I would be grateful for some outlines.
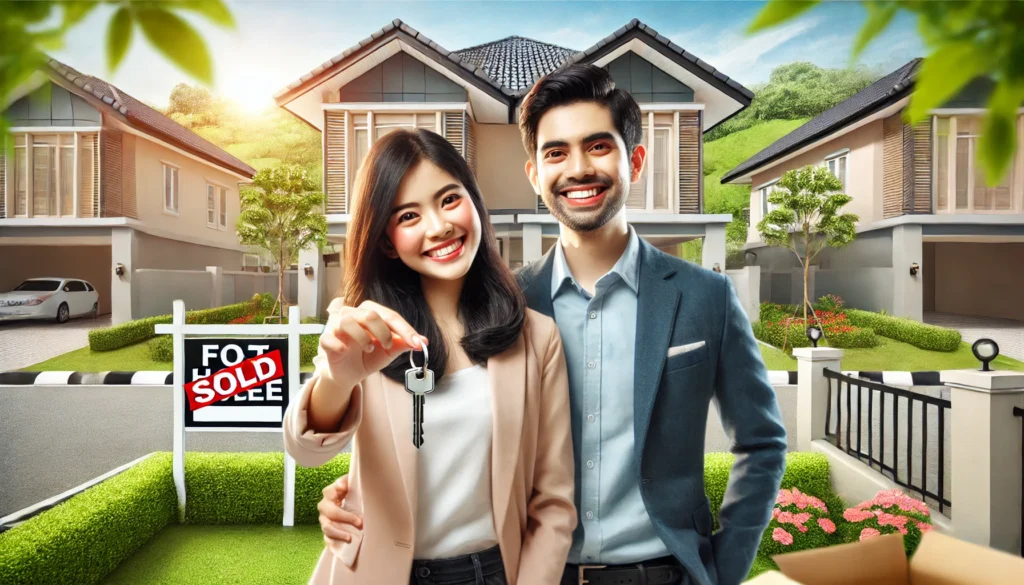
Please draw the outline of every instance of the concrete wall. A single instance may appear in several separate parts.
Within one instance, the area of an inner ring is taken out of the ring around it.
[[[207,246],[163,238],[135,231],[136,261],[135,268],[147,268],[169,270],[205,270],[205,266],[220,266],[225,270],[239,270],[242,265],[242,252],[234,250]]]
[[[823,165],[826,156],[843,149],[850,148],[847,163],[847,193],[854,199],[843,208],[844,212],[857,214],[860,218],[859,225],[863,226],[882,219],[882,121],[878,120],[817,147],[801,155],[765,171],[754,175],[752,179],[750,201],[750,225],[755,227],[762,218],[760,195],[758,187],[770,181],[777,180],[787,171],[810,165]],[[759,242],[760,238],[756,228],[748,230],[748,242]]]
[[[943,313],[997,317],[1020,320],[1024,321],[1024,278],[1024,243],[937,242],[933,244],[934,263],[922,266],[922,275],[931,270],[934,274],[934,310]]]
[[[99,294],[99,314],[111,313],[111,278],[112,270],[110,246],[82,245],[54,246],[16,246],[0,246],[0,291],[7,292],[27,278],[48,277],[80,278],[92,284]]]
[[[224,271],[222,279],[222,303],[231,304],[251,299],[255,294],[266,293],[276,295],[278,278],[276,273],[259,273],[235,271]]]
[[[501,125],[477,124],[475,127],[477,147],[477,179],[486,204],[490,209],[536,209],[536,195],[525,173],[525,165],[527,158],[517,125]]]
[[[212,308],[212,278],[209,272],[201,271],[137,269],[132,276],[135,281],[132,315],[134,319],[171,313],[173,300],[182,299],[187,310]]]
[[[240,202],[238,185],[239,179],[208,164],[201,163],[141,137],[136,142],[136,191],[139,219],[149,226],[183,236],[193,242],[217,246],[239,247],[234,228],[240,211]],[[226,228],[218,229],[207,227],[207,185],[209,181],[227,189]],[[178,216],[163,211],[163,161],[179,168],[179,193]]]
[[[737,294],[747,316],[750,321],[757,321],[759,317],[761,274],[760,267],[752,266],[737,270],[729,270],[725,272],[732,280]]]
[[[885,283],[891,283],[893,278],[893,268],[867,268],[820,270],[816,273],[813,295],[814,300],[828,294],[839,295],[849,307],[872,311],[892,310],[892,288]]]
[[[787,445],[789,451],[797,451],[797,385],[781,385],[774,388],[785,428],[787,433]],[[730,452],[732,444],[724,430],[716,407],[712,406],[709,410],[705,438],[705,453],[722,452]]]

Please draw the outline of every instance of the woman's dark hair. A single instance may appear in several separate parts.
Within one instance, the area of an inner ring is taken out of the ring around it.
[[[512,346],[520,335],[525,319],[526,301],[511,271],[502,260],[484,202],[472,171],[466,161],[446,139],[429,130],[394,130],[375,142],[362,164],[355,181],[352,218],[349,227],[346,247],[343,297],[347,305],[356,306],[368,299],[397,311],[421,334],[429,339],[430,367],[438,381],[444,374],[448,357],[446,343],[422,293],[420,275],[397,258],[388,258],[382,248],[390,215],[402,180],[419,162],[429,161],[450,175],[464,186],[480,217],[481,231],[478,251],[468,272],[459,300],[459,316],[465,332],[460,344],[473,362],[480,363]],[[383,373],[394,380],[403,382],[408,363],[407,354],[403,354],[384,369]]]
[[[623,139],[629,154],[642,142],[642,118],[639,106],[631,94],[621,89],[616,89],[612,78],[608,71],[591,64],[576,64],[551,73],[539,80],[523,99],[519,123],[523,144],[530,159],[534,161],[537,151],[537,129],[542,116],[553,108],[581,102],[595,102],[607,108],[611,113],[615,127]]]

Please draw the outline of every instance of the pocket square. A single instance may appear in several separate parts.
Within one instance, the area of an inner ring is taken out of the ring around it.
[[[692,343],[673,347],[668,349],[667,357],[671,357],[698,349],[705,345],[705,341],[700,341]]]

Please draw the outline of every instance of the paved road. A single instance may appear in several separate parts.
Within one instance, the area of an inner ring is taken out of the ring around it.
[[[168,386],[65,386],[0,386],[0,517],[4,516],[66,491],[151,452],[173,450],[172,389]],[[284,451],[280,433],[191,433],[186,433],[186,451],[237,452],[261,452]]]
[[[46,321],[22,321],[0,322],[0,372],[18,370],[88,345],[88,332],[94,328],[108,327],[111,323],[109,314],[95,319],[87,318],[73,319],[63,324]]]
[[[981,338],[989,338],[994,340],[999,346],[1001,354],[1019,360],[1024,360],[1024,321],[1005,319],[957,315],[938,313],[924,313],[924,319],[926,323],[958,330],[962,335],[963,341],[971,343]]]

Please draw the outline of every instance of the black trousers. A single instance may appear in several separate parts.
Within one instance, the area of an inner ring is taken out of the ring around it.
[[[476,553],[446,559],[428,560],[414,560],[409,581],[410,585],[508,585],[499,548],[496,546],[490,549]]]

